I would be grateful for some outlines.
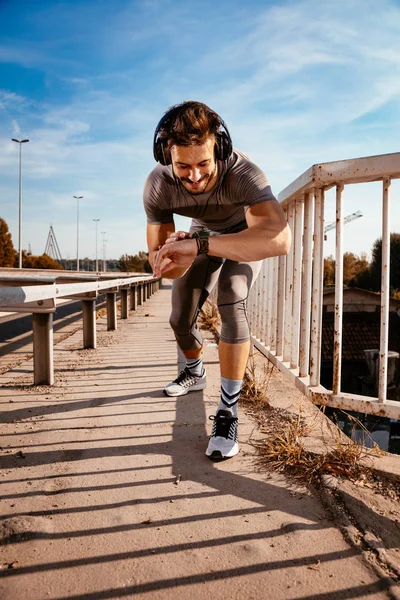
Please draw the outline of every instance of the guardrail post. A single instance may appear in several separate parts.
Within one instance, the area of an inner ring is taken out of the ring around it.
[[[34,385],[54,385],[53,337],[53,313],[47,313],[43,314],[37,313],[32,314],[33,332],[33,351],[34,373]]]
[[[95,300],[91,299],[82,301],[83,323],[83,347],[86,349],[91,348],[95,349],[97,347],[96,328],[96,304]]]
[[[138,305],[142,305],[143,301],[143,284],[139,284],[137,287],[137,303]]]
[[[127,319],[128,317],[128,290],[126,289],[122,289],[120,290],[121,304],[121,319]]]
[[[116,292],[106,292],[107,318],[107,330],[109,331],[117,329],[117,322],[116,299]]]
[[[146,289],[147,299],[150,299],[151,295],[151,291],[150,284],[148,283],[146,283]]]
[[[137,295],[136,286],[131,286],[130,289],[130,310],[132,311],[136,310],[137,306]]]

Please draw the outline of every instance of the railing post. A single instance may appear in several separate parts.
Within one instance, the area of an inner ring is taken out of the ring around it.
[[[97,348],[96,327],[96,301],[92,299],[89,300],[82,300],[83,326],[83,346],[86,350],[86,348]]]
[[[293,294],[293,269],[294,247],[292,243],[292,245],[286,259],[286,274],[285,297],[284,335],[283,352],[283,362],[290,362],[291,352],[291,338],[292,316]],[[295,221],[294,217],[295,203],[293,200],[289,203],[288,210],[288,223],[292,233],[292,236],[294,236]]]
[[[302,377],[309,375],[310,367],[310,332],[311,320],[310,316],[311,308],[311,290],[312,268],[312,247],[313,225],[313,206],[314,192],[306,193],[304,207],[303,245],[302,270],[302,288],[301,295],[302,299],[300,320],[301,324],[300,338],[299,347],[300,345],[299,364],[299,376]]]
[[[130,289],[130,295],[129,293],[130,299],[130,310],[132,311],[136,310],[137,306],[137,297],[136,286],[131,286]]]
[[[387,390],[387,371],[388,353],[389,303],[390,281],[390,191],[391,179],[386,176],[383,180],[382,224],[382,263],[381,286],[381,303],[380,348],[379,371],[378,398],[378,402],[382,403],[386,400]]]
[[[283,356],[283,346],[284,324],[285,292],[286,270],[286,256],[279,256],[278,261],[278,281],[277,304],[277,316],[276,339],[276,356]]]
[[[270,323],[271,331],[271,349],[276,349],[276,339],[277,317],[277,299],[278,277],[278,271],[279,257],[275,257],[271,260],[273,261],[271,285],[272,291],[271,317]]]
[[[293,370],[299,366],[299,348],[300,326],[301,294],[301,275],[302,253],[303,212],[304,202],[304,197],[295,201],[295,220],[293,246],[293,283],[292,306],[292,320],[291,343],[290,366]]]
[[[121,308],[121,319],[127,319],[128,317],[128,289],[122,289],[120,290]]]
[[[32,316],[33,330],[33,351],[34,373],[34,385],[54,385],[53,337],[53,313],[47,313],[41,314],[35,312]]]
[[[117,329],[117,322],[116,299],[116,292],[106,292],[107,318],[107,330],[109,331]]]
[[[260,331],[260,321],[262,313],[261,298],[261,284],[260,277],[257,278],[253,285],[255,293],[256,300],[255,301],[255,319],[254,332],[255,336],[259,339],[262,337]]]
[[[142,305],[143,301],[143,285],[141,282],[137,287],[137,302],[138,306]]]
[[[319,386],[320,374],[321,342],[322,309],[323,289],[323,254],[324,232],[324,194],[322,189],[315,189],[314,227],[313,267],[312,286],[311,333],[310,362],[310,387]]]
[[[267,276],[267,259],[264,259],[262,265],[260,273],[259,278],[261,282],[261,308],[262,310],[261,315],[260,332],[259,339],[265,344],[267,344],[267,337],[266,333],[267,329],[268,317],[267,292],[269,283]]]
[[[343,318],[343,196],[344,184],[338,184],[336,188],[336,244],[335,267],[335,305],[334,328],[333,376],[333,383],[332,390],[334,395],[340,394],[341,384],[342,324]]]

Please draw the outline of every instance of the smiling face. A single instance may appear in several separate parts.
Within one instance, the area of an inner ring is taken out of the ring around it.
[[[191,194],[199,194],[209,190],[215,185],[217,178],[217,166],[215,161],[214,152],[215,138],[211,135],[204,144],[200,145],[182,146],[174,145],[171,149],[171,158],[174,174]]]

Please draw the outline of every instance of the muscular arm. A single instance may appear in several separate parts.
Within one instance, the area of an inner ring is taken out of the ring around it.
[[[289,252],[291,241],[291,233],[284,213],[278,201],[269,201],[256,204],[248,209],[246,215],[248,229],[234,234],[226,234],[209,237],[209,252],[210,256],[216,256],[240,262],[251,262],[274,256],[285,255]],[[182,268],[188,268],[197,254],[197,245],[195,240],[189,239],[166,244],[160,251],[155,262],[154,270],[156,277],[164,273],[164,266],[169,259],[168,265],[173,264]]]
[[[249,208],[246,213],[246,218],[248,229],[235,234],[228,234],[211,237],[209,241],[209,255],[221,257],[236,261],[250,262],[281,255],[286,255],[289,251],[291,243],[291,233],[284,213],[278,201],[269,201],[257,204]]]
[[[175,226],[174,222],[158,225],[148,224],[146,233],[147,235],[147,241],[149,253],[149,261],[155,275],[155,266],[154,266],[158,250],[162,246],[163,246],[168,237],[175,231]],[[174,266],[169,259],[166,259],[162,275],[168,278],[173,279],[181,277],[186,272],[187,268],[182,268]],[[169,264],[173,267],[167,270]]]

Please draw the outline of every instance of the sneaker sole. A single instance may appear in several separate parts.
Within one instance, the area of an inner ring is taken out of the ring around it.
[[[189,393],[189,392],[200,391],[206,388],[206,383],[202,384],[200,384],[193,386],[188,389],[183,390],[182,393],[180,390],[178,393],[170,392],[165,388],[162,393],[166,396],[173,397],[177,397],[185,395]]]
[[[222,456],[221,452],[219,451],[213,451],[210,456],[206,454],[206,455],[209,459],[215,462],[218,462],[230,459],[231,458],[232,458],[238,454],[238,452],[235,453],[230,455]]]

